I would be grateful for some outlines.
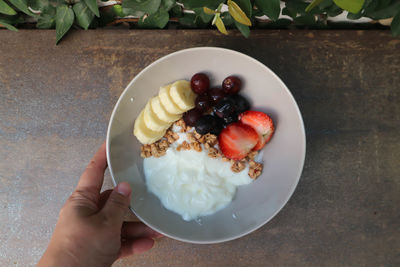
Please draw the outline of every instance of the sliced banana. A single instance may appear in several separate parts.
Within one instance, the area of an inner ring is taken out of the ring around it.
[[[163,137],[166,131],[166,129],[165,129],[161,131],[153,131],[146,127],[145,123],[144,122],[144,112],[143,109],[135,121],[133,133],[142,144],[149,144],[153,143],[157,141]]]
[[[170,91],[171,85],[168,85],[160,87],[159,94],[159,98],[162,105],[165,109],[168,112],[172,114],[180,114],[184,112],[185,110],[180,109],[174,102],[171,98],[169,91]]]
[[[154,113],[150,105],[150,102],[148,102],[145,107],[144,110],[143,116],[145,125],[151,130],[156,131],[156,132],[161,131],[169,127],[170,125],[170,123],[169,122],[161,121]]]
[[[159,97],[157,96],[155,97],[154,97],[149,101],[151,108],[153,112],[158,118],[158,119],[162,121],[170,124],[180,119],[182,115],[178,114],[172,114],[165,110],[163,106],[160,101]]]
[[[185,80],[179,80],[175,82],[174,82],[171,87],[169,91],[169,93],[171,97],[174,102],[181,110],[186,111],[190,110],[190,109],[194,108],[195,104],[196,94],[192,91],[190,86],[190,82]]]

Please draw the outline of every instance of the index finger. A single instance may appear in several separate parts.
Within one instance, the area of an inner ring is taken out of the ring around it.
[[[104,172],[107,166],[106,155],[106,145],[104,142],[91,160],[89,164],[84,172],[81,176],[80,180],[77,185],[76,190],[85,190],[90,189],[95,191],[100,192],[103,183],[104,177]]]

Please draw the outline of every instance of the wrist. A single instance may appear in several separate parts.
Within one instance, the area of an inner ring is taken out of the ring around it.
[[[64,267],[77,266],[81,266],[77,260],[71,255],[69,255],[69,253],[65,251],[57,251],[59,250],[54,248],[50,246],[49,246],[43,255],[39,262],[37,266],[40,267],[50,267],[55,266]]]

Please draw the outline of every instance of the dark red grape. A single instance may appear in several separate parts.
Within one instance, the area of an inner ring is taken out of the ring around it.
[[[183,119],[185,123],[189,126],[195,126],[196,123],[202,115],[202,114],[199,110],[193,109],[188,111],[183,114]]]
[[[214,108],[214,112],[216,116],[220,117],[222,119],[229,116],[233,113],[235,112],[235,102],[231,99],[229,98],[225,98],[219,102]]]
[[[203,115],[197,122],[195,126],[195,130],[200,134],[205,135],[203,134],[211,133],[217,135],[220,133],[223,127],[223,122],[221,119],[211,115]]]
[[[221,119],[215,116],[213,116],[213,126],[210,132],[211,133],[215,135],[219,135],[222,130],[224,126],[224,121]]]
[[[241,88],[241,79],[236,76],[229,76],[223,80],[222,87],[223,89],[226,94],[235,94],[239,92]]]
[[[191,87],[194,92],[199,95],[206,93],[208,91],[210,82],[208,77],[206,74],[202,73],[198,73],[194,75],[193,75],[191,79]]]
[[[222,88],[213,88],[211,89],[210,89],[208,94],[211,102],[213,106],[214,105],[216,104],[225,97],[225,94]]]
[[[210,100],[208,95],[206,94],[202,94],[204,95],[198,95],[195,100],[195,103],[196,109],[202,112],[207,111],[211,106]]]
[[[236,95],[231,95],[227,97],[231,99],[234,101],[235,105],[235,109],[238,114],[239,114],[250,109],[250,104],[248,100],[244,97],[238,94],[234,94]]]
[[[224,124],[224,125],[228,125],[234,122],[237,122],[238,120],[238,113],[234,112],[233,113],[223,118]]]
[[[203,115],[203,116],[199,118],[195,125],[195,128],[196,132],[203,135],[208,133],[212,130],[214,117],[211,115]]]

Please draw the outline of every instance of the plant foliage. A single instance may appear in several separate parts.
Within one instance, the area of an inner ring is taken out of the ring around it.
[[[56,28],[56,43],[60,41],[72,27],[86,29],[104,26],[124,21],[130,23],[131,27],[142,28],[164,28],[173,23],[182,28],[199,28],[216,27],[222,34],[229,34],[229,29],[236,28],[247,38],[250,34],[250,27],[283,27],[292,24],[299,26],[327,27],[327,17],[334,17],[346,11],[348,12],[347,18],[352,20],[366,17],[376,20],[390,18],[394,18],[390,28],[394,36],[400,36],[400,0],[287,0],[282,2],[278,0],[130,0],[119,1],[111,6],[106,6],[99,9],[97,0],[0,0],[0,25],[10,30],[17,31],[17,26],[27,21],[28,17],[33,17],[37,28]],[[281,15],[291,17],[283,19]],[[263,16],[268,16],[267,23]]]

